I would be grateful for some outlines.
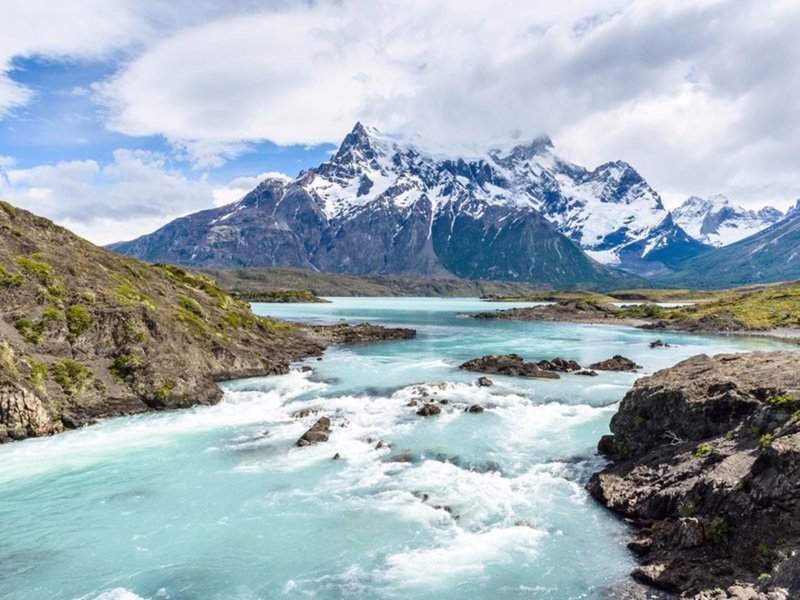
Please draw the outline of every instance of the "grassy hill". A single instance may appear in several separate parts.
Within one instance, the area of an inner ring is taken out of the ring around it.
[[[101,249],[42,218],[0,202],[0,442],[51,433],[82,425],[102,417],[216,402],[222,394],[214,381],[239,377],[285,372],[292,361],[321,351],[323,346],[306,338],[289,325],[254,316],[245,302],[234,300],[206,276],[190,274],[178,267],[151,265]]]

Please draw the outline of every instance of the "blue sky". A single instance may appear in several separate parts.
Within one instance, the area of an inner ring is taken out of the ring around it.
[[[771,204],[785,210],[799,195],[800,105],[793,100],[800,85],[800,49],[795,40],[800,21],[800,5],[790,0],[697,0],[666,3],[653,0],[565,0],[559,3],[506,0],[466,3],[455,0],[193,0],[78,0],[64,4],[39,0],[5,0],[0,25],[0,197],[51,218],[100,244],[144,234],[180,215],[238,199],[269,172],[292,175],[326,160],[357,119],[400,136],[418,134],[451,151],[548,133],[563,157],[589,167],[618,158],[632,163],[672,207],[691,195],[724,194],[748,208]]]

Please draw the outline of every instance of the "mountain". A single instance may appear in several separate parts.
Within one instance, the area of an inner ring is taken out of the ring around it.
[[[672,264],[707,249],[676,226],[657,194],[629,164],[619,161],[588,170],[558,158],[548,137],[538,138],[530,143],[496,147],[467,157],[443,154],[389,138],[359,123],[344,139],[337,153],[328,161],[291,179],[269,178],[237,203],[178,219],[152,234],[110,246],[113,250],[146,260],[172,262],[199,267],[298,267],[355,275],[377,274],[527,281],[558,286],[619,287],[624,276],[587,258],[582,250],[601,263],[650,275],[668,272]]]
[[[715,249],[678,265],[676,271],[663,279],[664,283],[684,286],[721,288],[754,283],[766,283],[800,279],[800,211],[796,208],[789,211],[784,219],[753,235],[730,245]]]
[[[255,316],[247,304],[232,300],[207,277],[191,275],[176,267],[149,265],[99,248],[42,218],[0,202],[0,357],[0,442],[55,433],[106,417],[217,402],[223,394],[214,382],[224,379],[286,372],[291,361],[322,352],[323,346],[286,325]]]
[[[748,210],[733,204],[724,195],[716,195],[706,199],[691,196],[678,208],[672,211],[674,221],[687,233],[695,239],[710,246],[719,247],[728,245],[750,236],[780,221],[785,216],[782,212],[772,207],[767,206],[758,211]]]

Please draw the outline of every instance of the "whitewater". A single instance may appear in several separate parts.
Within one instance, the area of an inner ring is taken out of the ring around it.
[[[285,375],[226,382],[224,400],[215,406],[116,419],[58,436],[0,445],[0,599],[79,599],[83,600],[312,598],[317,599],[596,599],[623,581],[636,563],[625,546],[629,533],[624,524],[591,500],[583,488],[589,476],[605,464],[595,448],[621,398],[636,379],[696,354],[773,349],[781,344],[768,339],[645,332],[627,327],[473,320],[463,316],[495,307],[477,299],[387,298],[333,298],[331,304],[297,305],[254,304],[257,314],[318,323],[364,322],[413,327],[419,332],[416,340],[330,348],[320,360],[310,359]],[[557,381],[492,377],[493,387],[478,387],[476,374],[458,370],[459,363],[485,354],[512,353],[534,360],[562,357],[587,364],[621,353],[643,366],[640,373],[604,373],[592,378],[567,374]],[[333,421],[329,442],[299,449],[294,442],[323,414]],[[422,398],[443,408],[439,416],[420,417],[412,404]],[[464,412],[472,403],[484,406],[482,414]],[[650,349],[657,336],[671,346]]]

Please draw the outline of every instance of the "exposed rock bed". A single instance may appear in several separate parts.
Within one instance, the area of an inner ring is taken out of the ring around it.
[[[590,376],[597,376],[596,370],[617,371],[634,371],[641,367],[631,360],[619,355],[592,365],[585,369],[577,361],[558,358],[533,362],[527,362],[519,355],[513,354],[505,355],[489,355],[468,361],[460,365],[459,369],[477,372],[520,377],[554,379],[560,379],[559,372]],[[478,379],[478,386],[491,385],[491,381],[484,377]]]
[[[490,355],[468,361],[459,366],[460,369],[476,372],[522,377],[554,379],[558,379],[561,377],[556,372],[543,370],[537,363],[525,362],[523,358],[516,354],[510,354],[506,355]]]
[[[603,437],[598,448],[616,462],[592,477],[587,487],[593,497],[628,520],[637,528],[636,539],[629,545],[642,561],[632,576],[640,582],[688,598],[733,598],[784,599],[800,597],[800,402],[800,371],[796,370],[798,355],[787,351],[713,356],[699,355],[653,375],[639,379],[622,401],[610,424],[613,435]]]
[[[616,305],[609,303],[590,302],[582,300],[567,300],[558,303],[538,306],[491,311],[474,314],[472,318],[483,319],[514,320],[545,321],[550,322],[570,322],[594,324],[601,323],[627,324],[637,326],[647,323],[647,321],[638,319],[624,319],[619,315],[620,309]]]
[[[384,340],[404,340],[416,338],[416,330],[408,328],[389,328],[368,323],[362,323],[355,325],[344,324],[328,325],[305,325],[301,326],[307,336],[321,343],[328,344],[345,344],[372,342]]]

